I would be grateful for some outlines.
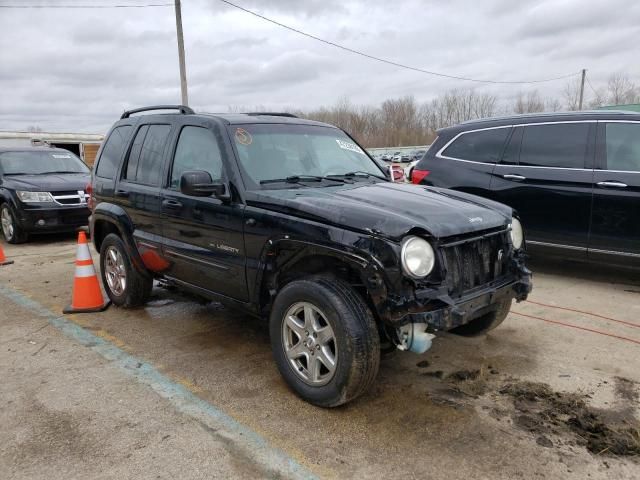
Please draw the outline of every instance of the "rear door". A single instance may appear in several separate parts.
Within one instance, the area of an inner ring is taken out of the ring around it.
[[[170,264],[165,274],[187,283],[241,301],[248,301],[245,266],[245,252],[243,238],[243,216],[244,206],[240,204],[226,203],[215,197],[192,197],[180,193],[180,179],[183,172],[194,170],[203,170],[210,173],[213,181],[225,181],[228,162],[223,153],[232,150],[224,147],[224,136],[220,129],[209,122],[191,119],[182,121],[173,144],[170,167],[162,194],[162,209],[164,253]]]
[[[588,240],[593,183],[593,161],[595,149],[595,122],[564,122],[516,125],[501,161],[492,172],[491,189],[493,198],[514,208],[520,216],[528,242],[534,245],[560,247],[576,250],[581,255],[586,255]]]
[[[591,236],[589,246],[589,257],[606,261],[612,259],[610,252],[618,252],[630,261],[640,264],[640,121],[600,121],[598,125],[597,167],[594,179],[595,184],[594,193]]]
[[[127,213],[133,224],[134,232],[134,238],[145,260],[144,252],[149,248],[158,249],[161,243],[160,214],[160,189],[161,175],[164,165],[167,142],[171,129],[170,124],[141,124],[136,131],[133,141],[125,157],[120,173],[118,182],[115,187],[114,202],[122,206]],[[146,265],[153,269],[154,265]]]

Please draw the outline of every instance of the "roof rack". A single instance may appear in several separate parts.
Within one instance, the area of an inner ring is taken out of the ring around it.
[[[254,116],[277,116],[293,118],[299,118],[295,115],[290,113],[282,112],[249,112],[245,114],[247,115]]]
[[[183,105],[158,105],[154,106],[144,107],[123,112],[121,119],[129,118],[133,114],[149,111],[158,110],[179,110],[181,114],[185,115],[188,114],[196,114],[190,107]]]

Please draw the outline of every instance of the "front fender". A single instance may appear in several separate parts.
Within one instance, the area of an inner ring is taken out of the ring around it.
[[[266,307],[276,295],[281,278],[307,258],[321,258],[334,259],[341,264],[348,266],[350,270],[357,273],[360,282],[365,288],[372,305],[378,310],[378,305],[382,305],[387,297],[388,286],[389,282],[388,273],[384,263],[384,256],[374,255],[375,248],[356,248],[355,244],[361,247],[362,240],[370,247],[372,242],[386,245],[385,241],[370,238],[360,238],[346,244],[325,244],[309,240],[293,239],[286,236],[271,239],[266,242],[261,255],[255,291],[267,296],[260,299],[261,307]]]

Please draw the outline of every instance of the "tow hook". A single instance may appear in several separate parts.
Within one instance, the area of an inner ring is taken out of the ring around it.
[[[418,354],[422,354],[431,348],[432,344],[432,340],[436,336],[427,332],[428,325],[425,323],[410,323],[397,329],[398,337],[400,342],[397,346],[398,349],[404,351],[408,350]]]

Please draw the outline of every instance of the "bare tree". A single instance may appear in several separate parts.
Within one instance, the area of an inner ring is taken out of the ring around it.
[[[523,92],[519,92],[516,98],[513,110],[515,113],[520,114],[537,112],[541,112],[545,111],[545,103],[539,94],[537,90],[527,92],[526,96]]]
[[[26,131],[30,133],[40,133],[43,131],[41,127],[37,125],[31,125],[27,127]]]
[[[558,99],[553,97],[549,97],[544,100],[545,106],[545,110],[549,112],[557,112],[562,110],[563,109],[561,101]]]
[[[563,93],[563,97],[565,101],[565,105],[566,109],[571,111],[575,111],[579,109],[581,83],[580,79],[576,78],[575,80],[567,82],[564,89]]]
[[[616,73],[609,77],[607,85],[607,103],[614,105],[619,105],[629,103],[635,103],[638,99],[639,93],[637,87],[629,78],[626,74]]]

